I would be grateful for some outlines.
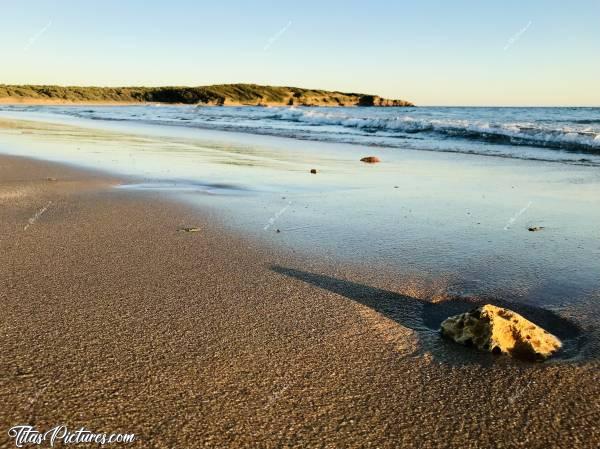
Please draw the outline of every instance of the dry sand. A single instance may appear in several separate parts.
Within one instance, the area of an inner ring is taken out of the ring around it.
[[[43,430],[62,424],[99,431],[136,433],[137,442],[127,447],[202,448],[376,448],[420,447],[457,448],[597,448],[600,443],[599,415],[600,394],[597,359],[531,364],[481,354],[456,357],[470,350],[442,342],[419,321],[427,302],[395,293],[403,280],[386,277],[365,267],[360,270],[290,256],[221,230],[218,218],[205,211],[191,210],[153,194],[139,194],[113,189],[114,179],[61,166],[10,157],[0,157],[0,304],[0,447],[15,447],[6,432],[11,426],[29,423]],[[181,226],[198,226],[202,232],[176,232]]]

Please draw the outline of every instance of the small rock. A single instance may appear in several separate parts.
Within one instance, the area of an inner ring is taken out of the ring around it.
[[[535,232],[543,230],[545,228],[542,226],[531,226],[533,227],[528,227],[528,231],[533,232]]]
[[[370,163],[377,163],[381,162],[379,158],[375,156],[368,156],[360,159],[361,162]]]
[[[558,338],[516,313],[510,310],[488,304],[468,312],[450,317],[441,323],[441,331],[442,335],[466,346],[473,346],[482,351],[491,352],[495,354],[507,354],[517,358],[528,360],[543,360],[549,357],[563,346]]]
[[[317,170],[315,169],[311,169],[310,172],[312,174],[317,174]]]
[[[180,228],[176,231],[181,232],[198,232],[202,229],[195,227],[182,227],[184,228]]]

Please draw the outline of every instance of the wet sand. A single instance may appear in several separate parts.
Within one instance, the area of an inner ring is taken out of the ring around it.
[[[600,380],[596,329],[579,329],[567,320],[536,309],[530,312],[573,341],[588,336],[586,356],[534,364],[474,352],[441,340],[434,329],[441,316],[469,306],[442,296],[436,286],[400,279],[374,269],[341,265],[272,248],[227,231],[209,210],[193,209],[168,201],[162,194],[114,189],[117,179],[53,164],[2,156],[0,160],[0,281],[0,342],[0,447],[15,447],[6,432],[12,426],[29,423],[44,431],[59,424],[98,431],[135,433],[137,442],[129,447],[283,448],[402,447],[511,448],[596,448],[600,443]],[[177,232],[183,226],[201,227],[200,233]]]

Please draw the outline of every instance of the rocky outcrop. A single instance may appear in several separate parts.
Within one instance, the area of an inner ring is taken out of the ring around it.
[[[357,106],[367,106],[390,107],[408,107],[415,105],[405,100],[386,99],[376,95],[360,95]]]
[[[441,333],[446,337],[466,346],[473,346],[480,350],[500,354],[507,354],[516,358],[528,360],[543,360],[549,357],[561,348],[562,344],[559,339],[545,330],[516,313],[510,310],[488,304],[462,314],[450,317],[441,323]]]
[[[415,106],[411,103],[403,100],[385,99],[377,95],[277,86],[267,86],[252,84],[227,84],[191,87],[187,86],[139,87],[80,87],[25,85],[0,85],[0,103],[55,103],[60,104],[89,103],[149,103],[192,104],[200,106],[320,106],[334,107],[355,106],[387,106],[392,107]]]

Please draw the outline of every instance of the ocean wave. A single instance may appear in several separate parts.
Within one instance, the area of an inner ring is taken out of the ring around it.
[[[521,145],[560,149],[570,151],[600,153],[600,134],[599,130],[581,129],[574,127],[550,128],[531,123],[492,123],[476,121],[472,122],[465,120],[431,120],[417,119],[409,116],[377,118],[349,117],[342,114],[332,113],[325,113],[295,109],[288,109],[268,116],[269,119],[301,123],[317,126],[337,126],[358,129],[369,132],[380,132],[404,134],[430,133],[447,138],[460,138],[500,144]]]
[[[573,120],[572,123],[581,124],[600,124],[600,119],[582,119],[578,120]]]

